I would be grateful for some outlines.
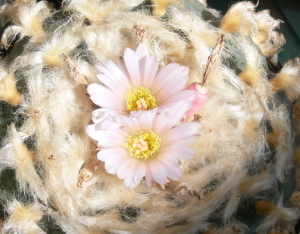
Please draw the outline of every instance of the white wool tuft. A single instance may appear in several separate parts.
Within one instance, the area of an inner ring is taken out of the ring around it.
[[[42,229],[38,227],[37,222],[42,218],[43,214],[43,210],[41,206],[37,203],[35,203],[29,204],[25,206],[23,205],[19,202],[15,200],[9,204],[8,212],[10,216],[8,220],[6,221],[3,229],[3,233],[15,233],[38,234],[45,234],[45,233]]]

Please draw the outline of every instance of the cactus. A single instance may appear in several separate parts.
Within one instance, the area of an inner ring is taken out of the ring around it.
[[[297,58],[288,62],[278,71],[274,71],[284,37],[276,31],[281,21],[272,18],[267,11],[255,12],[255,6],[250,2],[240,2],[232,6],[224,16],[207,6],[205,0],[170,0],[166,1],[122,0],[64,0],[60,9],[55,9],[48,2],[29,0],[17,0],[7,4],[1,9],[3,33],[1,41],[4,51],[0,67],[1,130],[0,169],[0,199],[4,212],[3,233],[199,233],[285,233],[292,230],[300,216],[299,203],[299,124],[300,62]],[[104,64],[110,60],[116,63],[128,47],[135,51],[140,43],[146,44],[151,54],[157,58],[161,69],[175,62],[189,68],[189,84],[196,82],[209,93],[208,100],[183,126],[202,126],[196,141],[192,145],[195,157],[179,161],[182,178],[147,186],[147,178],[143,178],[136,188],[128,188],[116,175],[107,173],[106,165],[95,156],[101,151],[85,131],[90,124],[93,111],[99,108],[91,100],[87,92],[87,85],[101,82],[95,77],[100,73],[94,64]]]

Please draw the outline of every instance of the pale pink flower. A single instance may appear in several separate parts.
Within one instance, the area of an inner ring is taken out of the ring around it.
[[[159,107],[173,104],[181,100],[191,102],[195,100],[196,94],[196,90],[185,90],[189,79],[188,75],[189,71],[188,67],[180,65],[176,63],[172,63],[165,66],[160,66],[158,60],[155,55],[150,55],[147,45],[140,43],[136,51],[126,48],[123,57],[119,58],[116,62],[108,61],[104,64],[98,64],[94,65],[103,73],[96,75],[102,84],[94,83],[90,84],[87,89],[91,99],[95,104],[103,108],[112,110],[124,114],[128,114],[132,111],[145,110],[150,110]]]
[[[105,168],[108,173],[117,175],[120,179],[124,179],[125,186],[133,188],[139,185],[144,176],[148,187],[155,182],[162,184],[166,184],[168,177],[172,180],[177,181],[182,178],[182,172],[180,168],[179,159],[189,159],[193,158],[195,154],[195,150],[188,145],[196,141],[200,134],[200,123],[194,122],[182,122],[186,112],[190,109],[192,104],[188,102],[180,101],[169,107],[164,107],[146,111],[137,111],[128,116],[113,112],[108,112],[105,117],[88,126],[86,130],[89,136],[98,142],[98,149],[100,150],[97,154],[98,159],[105,162]]]

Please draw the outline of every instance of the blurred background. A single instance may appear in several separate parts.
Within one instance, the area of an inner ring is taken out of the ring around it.
[[[276,19],[280,19],[285,22],[281,24],[279,31],[285,36],[286,44],[282,46],[284,50],[279,54],[279,63],[282,65],[287,61],[292,58],[296,57],[300,57],[300,0],[260,0],[256,11],[260,11],[262,10],[269,9],[272,17]],[[212,8],[220,11],[224,15],[231,5],[238,1],[232,0],[207,0],[208,6]],[[255,5],[257,2],[256,0],[251,0]]]

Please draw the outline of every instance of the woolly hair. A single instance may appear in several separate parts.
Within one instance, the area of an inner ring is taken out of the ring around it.
[[[276,63],[276,57],[285,39],[275,30],[281,22],[272,18],[267,11],[255,13],[255,6],[250,2],[235,3],[224,16],[206,6],[206,1],[188,0],[165,1],[121,0],[63,0],[61,10],[56,11],[42,1],[37,3],[33,0],[18,0],[4,6],[1,11],[5,29],[2,38],[2,44],[14,48],[2,58],[0,69],[0,97],[3,102],[2,135],[6,135],[0,153],[1,188],[0,193],[1,201],[7,213],[3,233],[112,233],[188,233],[285,233],[292,230],[299,217],[300,196],[299,192],[300,174],[296,167],[300,164],[299,96],[300,86],[300,69],[299,60],[289,61],[276,75],[269,70],[267,58]],[[108,60],[117,61],[127,47],[136,49],[141,39],[146,41],[152,54],[156,55],[162,66],[174,62],[190,67],[190,82],[202,82],[204,72],[210,64],[208,59],[222,34],[224,38],[224,48],[217,63],[211,66],[211,73],[205,84],[209,94],[208,102],[198,112],[197,119],[202,125],[199,139],[192,145],[197,152],[196,156],[182,164],[183,178],[180,182],[171,181],[164,186],[154,185],[148,188],[144,181],[134,189],[127,188],[121,180],[105,171],[104,164],[96,158],[96,146],[84,131],[91,120],[91,112],[96,108],[86,93],[86,84],[97,82],[95,62],[103,63]],[[136,30],[137,26],[145,31],[142,39]],[[295,185],[298,189],[291,197]],[[296,108],[293,114],[293,102]]]

